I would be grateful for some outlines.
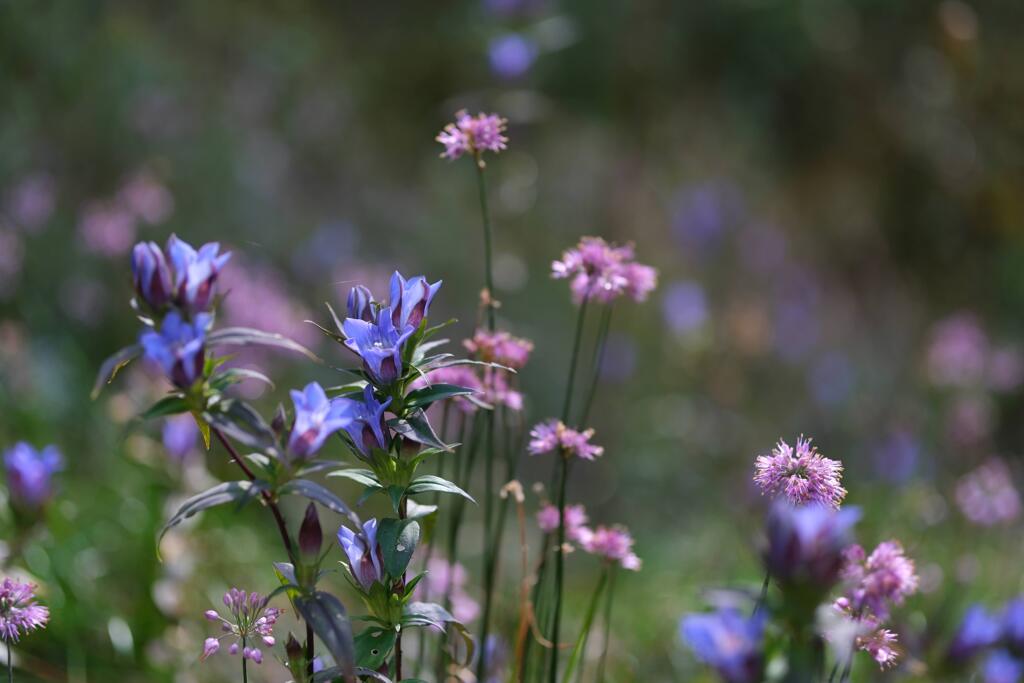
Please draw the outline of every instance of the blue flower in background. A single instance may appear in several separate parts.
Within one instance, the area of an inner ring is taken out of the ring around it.
[[[427,316],[430,303],[442,285],[441,281],[429,284],[424,276],[416,276],[406,280],[397,270],[393,275],[390,282],[390,304],[393,325],[400,330],[404,330],[408,327],[417,328],[422,320]]]
[[[809,585],[826,590],[837,580],[843,561],[843,550],[852,544],[851,530],[860,517],[860,510],[852,506],[837,511],[825,506],[811,504],[797,507],[780,501],[773,508],[769,516],[767,526],[768,545],[765,554],[765,562],[772,577],[783,583]]]
[[[162,433],[162,442],[169,455],[176,460],[181,461],[192,452],[196,445],[199,435],[199,429],[192,415],[187,413],[168,417],[164,422]]]
[[[371,519],[363,523],[361,533],[354,532],[343,525],[338,532],[338,539],[348,559],[351,574],[365,590],[369,590],[374,582],[382,580],[383,573],[381,552],[377,542],[377,519]]]
[[[983,670],[984,683],[1019,683],[1024,673],[1024,663],[1005,650],[997,650],[986,659]]]
[[[219,243],[207,243],[197,251],[190,245],[173,234],[169,239],[167,248],[175,273],[175,289],[178,303],[187,311],[194,312],[206,310],[210,306],[215,292],[214,287],[217,277],[224,266],[230,258],[230,253],[219,254]]]
[[[346,336],[345,345],[362,358],[365,369],[374,383],[383,386],[391,385],[401,374],[402,370],[401,358],[403,345],[416,329],[412,326],[404,327],[404,332],[400,333],[392,320],[392,308],[383,308],[378,313],[376,323],[350,318],[343,321],[343,329]]]
[[[375,316],[374,311],[372,294],[369,289],[361,285],[352,288],[347,299],[347,317],[361,320],[369,322],[373,322]]]
[[[388,443],[384,414],[393,399],[389,398],[383,402],[377,400],[371,386],[367,385],[364,389],[364,396],[362,401],[349,398],[334,398],[334,403],[344,406],[345,412],[352,418],[346,429],[361,455],[368,457],[374,449],[387,449]]]
[[[680,635],[683,641],[694,653],[699,660],[715,669],[727,683],[756,683],[761,680],[763,661],[762,645],[764,626],[764,616],[746,617],[736,609],[726,608],[713,613],[687,615],[680,621]]]
[[[1008,602],[1004,610],[1002,622],[1002,634],[1008,645],[1015,653],[1024,654],[1024,597],[1018,597]]]
[[[533,41],[518,33],[507,33],[492,40],[489,47],[489,59],[492,71],[498,76],[505,79],[515,79],[525,74],[533,64],[536,59],[538,52],[537,46]]]
[[[15,506],[28,509],[37,509],[47,502],[52,494],[52,475],[62,468],[63,462],[58,449],[52,445],[38,451],[26,442],[19,442],[4,453],[4,464],[10,497]]]
[[[290,394],[295,407],[295,419],[288,443],[288,451],[301,458],[306,458],[316,453],[331,434],[348,426],[353,421],[345,405],[329,401],[323,388],[317,382],[311,382],[302,391],[292,390]]]
[[[950,647],[950,657],[959,660],[964,660],[997,643],[1002,635],[1002,625],[998,619],[992,615],[981,604],[975,604],[970,606],[964,615],[963,619]]]
[[[143,302],[155,309],[161,309],[169,302],[173,293],[173,277],[165,256],[160,247],[155,242],[140,242],[134,246],[132,257],[132,268],[133,280],[136,292]]]
[[[190,322],[183,319],[180,313],[172,311],[164,319],[159,331],[151,330],[144,332],[139,339],[144,351],[144,357],[160,365],[169,379],[179,388],[188,388],[203,375],[205,359],[205,339],[206,331],[212,321],[212,316],[204,313],[199,314]]]

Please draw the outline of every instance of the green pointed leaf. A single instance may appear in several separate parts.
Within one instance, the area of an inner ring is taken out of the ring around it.
[[[357,665],[366,669],[375,670],[380,668],[386,661],[397,639],[397,633],[395,629],[387,629],[371,626],[355,637],[355,655]]]
[[[381,552],[385,569],[392,578],[398,578],[403,576],[411,560],[419,541],[420,533],[420,526],[415,520],[390,518],[381,520],[378,527],[377,537]]]
[[[340,669],[343,677],[352,677],[355,664],[355,648],[350,623],[343,605],[337,597],[322,591],[317,591],[310,595],[299,595],[293,600],[296,609],[307,623],[311,625],[315,633],[322,641]]]
[[[328,473],[326,477],[333,477],[349,479],[365,486],[372,487],[380,487],[381,483],[374,472],[368,469],[342,469]]]
[[[262,488],[257,484],[245,480],[241,481],[224,482],[213,487],[186,500],[179,509],[166,523],[159,534],[158,541],[172,528],[201,511],[217,506],[245,499],[255,488],[257,493]]]
[[[426,492],[434,492],[447,493],[459,495],[474,503],[477,503],[470,495],[457,485],[450,481],[434,475],[421,475],[412,481],[406,491],[406,495],[414,495]]]
[[[220,329],[211,333],[207,337],[207,347],[214,348],[221,345],[242,346],[253,346],[253,345],[274,347],[292,351],[299,353],[314,361],[320,360],[313,352],[300,344],[282,335],[244,327],[231,327]]]
[[[211,446],[211,437],[210,426],[202,417],[199,413],[192,411],[192,415],[202,436],[206,450],[209,451]]]
[[[387,422],[393,428],[397,434],[427,446],[450,452],[450,447],[443,443],[434,431],[422,409],[418,409],[403,419],[392,419]]]
[[[102,390],[103,386],[113,381],[119,371],[142,353],[142,347],[138,343],[130,346],[123,348],[113,354],[103,361],[98,372],[91,394],[92,399],[96,399]]]
[[[247,380],[255,380],[266,384],[272,388],[276,387],[270,378],[257,370],[246,368],[230,368],[217,374],[210,379],[210,384],[214,389],[222,390],[232,385]]]
[[[217,402],[202,413],[202,418],[212,426],[222,431],[243,445],[260,450],[276,449],[276,436],[271,428],[251,406],[237,398],[230,398]]]
[[[179,414],[189,411],[189,406],[184,397],[179,394],[173,394],[165,397],[159,400],[138,417],[145,420]]]
[[[316,482],[304,479],[295,479],[286,483],[278,490],[281,495],[297,495],[318,502],[331,510],[348,518],[356,524],[360,524],[359,519],[342,499],[332,492]]]
[[[445,609],[436,603],[418,602],[411,602],[405,606],[403,610],[402,625],[410,627],[433,627],[445,632],[449,626],[454,629],[463,638],[466,648],[465,663],[472,662],[475,651],[475,642],[464,625],[458,621]]]
[[[449,384],[438,383],[426,386],[411,392],[406,396],[405,405],[412,408],[419,407],[426,407],[437,401],[448,399],[458,396],[467,396],[476,393],[475,390],[465,387]]]

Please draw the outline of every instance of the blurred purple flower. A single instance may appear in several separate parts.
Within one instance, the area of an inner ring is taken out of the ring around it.
[[[641,567],[641,560],[633,551],[634,539],[626,527],[619,525],[611,527],[599,526],[592,530],[586,526],[577,530],[576,534],[580,547],[586,552],[600,557],[612,563],[619,563],[623,568],[633,571],[639,571]],[[567,513],[565,522],[569,523],[569,518]]]
[[[874,457],[875,469],[882,478],[898,483],[907,481],[914,473],[920,460],[922,449],[921,443],[909,429],[898,428],[891,431],[885,438],[874,450]]]
[[[496,153],[506,149],[508,139],[504,134],[508,121],[495,114],[485,114],[481,113],[476,116],[470,116],[466,110],[461,110],[456,113],[456,122],[448,124],[434,139],[445,146],[445,151],[441,154],[442,158],[457,159],[465,154],[476,155],[489,151]]]
[[[812,504],[798,507],[779,501],[773,507],[767,522],[767,545],[764,557],[766,565],[772,577],[783,584],[808,585],[824,590],[832,586],[838,578],[843,564],[843,550],[851,544],[851,529],[861,516],[858,508],[838,510],[827,506]]]
[[[589,520],[583,505],[566,505],[565,513],[566,539],[572,542],[578,542],[581,538],[581,532]],[[538,511],[536,515],[537,524],[541,531],[547,534],[556,532],[559,526],[559,511],[558,506],[549,503],[542,506]]]
[[[118,204],[107,204],[95,202],[85,206],[79,220],[78,228],[87,250],[107,256],[119,256],[125,253],[131,248],[136,236],[136,221],[131,212]]]
[[[378,524],[376,519],[370,519],[363,523],[362,528],[359,532],[355,532],[344,526],[340,527],[338,531],[339,542],[348,559],[350,572],[354,578],[364,590],[369,591],[374,583],[383,580],[383,561],[380,547],[377,542],[377,528]]]
[[[417,587],[416,591],[418,595],[440,601],[446,596],[450,596],[453,616],[462,623],[469,623],[479,616],[480,606],[465,590],[469,578],[464,566],[459,563],[450,563],[445,558],[433,556],[427,564],[427,574]]]
[[[228,610],[229,619],[224,617],[214,610],[207,610],[204,614],[205,618],[212,622],[219,622],[223,635],[205,640],[201,659],[205,659],[220,650],[220,639],[231,638],[234,642],[229,646],[229,655],[236,656],[240,649],[240,642],[245,643],[241,648],[242,657],[258,664],[262,663],[263,655],[260,646],[271,647],[275,644],[273,629],[282,612],[279,608],[267,607],[268,599],[255,592],[249,593],[232,587],[223,597],[223,601]]]
[[[717,612],[701,614],[688,614],[680,621],[680,635],[683,641],[694,653],[698,660],[715,669],[726,683],[757,683],[762,680],[764,619],[763,613],[748,618],[735,609],[722,609]]]
[[[49,220],[56,206],[56,185],[52,177],[45,173],[34,173],[24,177],[16,183],[6,198],[7,210],[18,227],[27,232],[36,232]]]
[[[402,375],[402,352],[404,344],[416,329],[408,326],[401,333],[394,325],[391,308],[383,308],[378,311],[376,323],[349,318],[342,323],[346,337],[345,346],[362,358],[364,368],[374,382],[380,386],[388,386]]]
[[[423,319],[427,317],[430,304],[441,286],[441,281],[429,284],[424,276],[416,276],[406,280],[397,270],[392,276],[390,284],[390,297],[389,306],[392,312],[392,321],[395,328],[403,332],[408,328],[417,328]]]
[[[57,446],[50,445],[38,451],[26,442],[19,442],[4,453],[4,463],[9,493],[12,503],[17,507],[29,510],[35,510],[41,507],[52,497],[53,491],[52,477],[54,473],[63,468],[63,460]]]
[[[167,252],[174,268],[176,300],[178,304],[191,313],[207,310],[211,304],[215,295],[215,283],[221,271],[231,257],[230,253],[219,254],[219,243],[209,243],[202,245],[198,251],[190,245],[172,234],[168,241]]]
[[[831,351],[824,355],[814,363],[808,378],[809,389],[818,403],[824,406],[835,406],[841,403],[848,397],[854,386],[855,378],[855,369],[847,356],[841,352]]]
[[[897,541],[891,540],[879,544],[872,553],[865,558],[865,552],[860,545],[852,545],[844,551],[844,565],[841,572],[843,579],[849,584],[844,596],[843,608],[859,619],[867,614],[882,622],[888,618],[890,606],[902,604],[906,597],[917,591],[919,582],[913,561],[906,556],[901,544]]]
[[[926,358],[927,369],[930,380],[938,386],[954,386],[961,387],[977,385],[983,378],[989,346],[989,342],[976,317],[972,313],[962,312],[950,316],[936,323],[931,332]]]
[[[595,445],[588,442],[594,433],[594,429],[587,429],[581,432],[568,427],[560,421],[554,419],[536,424],[530,433],[529,452],[532,456],[549,453],[559,449],[563,450],[568,454],[587,460],[593,460],[603,454],[603,447]]]
[[[154,175],[145,171],[139,173],[129,180],[120,190],[117,197],[120,203],[139,218],[149,224],[153,225],[164,222],[172,214],[174,207],[174,201],[170,193],[164,185],[160,183]]]
[[[1020,496],[1013,482],[1012,474],[1006,464],[1000,459],[992,458],[960,479],[956,486],[955,496],[958,507],[967,519],[976,524],[983,526],[992,526],[1008,523],[1018,518],[1021,512],[1021,501]]]
[[[1008,392],[1017,389],[1024,381],[1024,357],[1019,349],[1014,347],[1005,346],[993,349],[988,359],[987,378],[988,386],[993,390],[999,392]]]
[[[49,619],[49,608],[37,604],[34,585],[6,577],[0,585],[0,639],[8,644],[19,641],[20,637],[45,626]]]
[[[329,401],[323,388],[316,382],[310,382],[302,391],[292,390],[290,394],[295,408],[295,419],[288,443],[288,450],[301,459],[307,458],[315,454],[322,446],[325,440],[336,431],[346,428],[354,421],[348,404]]]
[[[710,181],[685,188],[679,192],[673,201],[670,220],[673,233],[680,246],[687,252],[703,253],[717,245],[721,240],[727,230],[739,221],[743,213],[743,201],[740,192],[732,183],[725,181]]]
[[[384,412],[393,400],[389,397],[383,402],[378,401],[374,394],[372,386],[368,385],[364,389],[364,395],[362,400],[343,397],[334,399],[332,403],[339,407],[351,419],[345,428],[362,457],[369,459],[373,449],[387,449],[389,445],[387,428],[385,422]]]
[[[1024,653],[1024,596],[1018,596],[1008,602],[1004,609],[1002,617],[1002,629],[1003,637],[1011,649],[1017,653]]]
[[[756,458],[754,479],[764,495],[777,496],[781,494],[794,505],[819,504],[838,509],[847,492],[841,485],[843,467],[841,462],[823,457],[811,444],[811,440],[802,436],[797,439],[795,450],[781,438],[771,455],[761,455]]]
[[[552,261],[552,277],[556,279],[569,279],[573,300],[579,304],[585,299],[607,304],[622,295],[627,295],[639,302],[644,301],[657,284],[657,271],[649,266],[634,262],[634,249],[632,244],[621,246],[610,244],[601,238],[588,236],[582,238],[576,246],[563,252],[561,260]]]
[[[512,80],[524,75],[530,68],[538,56],[538,48],[534,41],[518,33],[508,33],[491,40],[489,47],[489,59],[492,71],[500,78]]]
[[[169,303],[174,293],[174,276],[162,249],[155,242],[139,242],[134,247],[132,255],[132,272],[135,289],[140,299],[154,309],[159,310]]]
[[[981,604],[973,604],[967,609],[950,646],[949,655],[956,660],[966,660],[997,643],[1002,635],[1002,626],[999,620],[991,614]]]
[[[162,431],[162,442],[169,455],[174,459],[180,461],[187,457],[194,449],[200,433],[192,414],[181,414],[172,416],[165,419]]]
[[[699,283],[688,281],[677,281],[667,287],[662,303],[662,313],[667,325],[676,334],[681,336],[696,331],[704,325],[708,318],[707,302],[704,290]]]
[[[194,321],[185,321],[177,311],[171,311],[164,319],[159,331],[149,330],[142,333],[139,341],[143,349],[144,357],[158,364],[163,370],[166,376],[179,388],[187,389],[199,378],[203,375],[205,360],[205,336],[212,319],[209,314],[201,313],[195,316]]]
[[[313,326],[305,323],[312,315],[302,302],[290,296],[288,287],[278,270],[265,264],[239,260],[233,268],[224,271],[217,285],[230,293],[223,301],[223,311],[228,324],[251,327],[283,334],[307,346],[315,345],[320,339]]]
[[[993,652],[986,660],[983,667],[984,683],[1019,683],[1024,674],[1024,662],[1015,657],[1005,650],[1000,649]]]
[[[484,329],[477,329],[472,339],[468,339],[463,342],[464,347],[478,360],[486,362],[493,362],[517,370],[525,366],[534,347],[533,341],[516,337],[505,331],[490,332]]]

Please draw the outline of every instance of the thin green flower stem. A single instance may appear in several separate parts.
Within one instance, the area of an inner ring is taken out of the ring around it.
[[[771,577],[770,572],[766,572],[758,600],[755,604],[753,611],[752,616],[756,616],[765,603],[770,584]]]
[[[833,683],[834,680],[839,668],[839,661],[837,660],[834,664],[832,668],[828,679],[828,683]]]
[[[534,609],[533,616],[534,622],[541,633],[546,633],[546,617],[546,611],[542,611],[547,603],[539,599],[543,589],[549,548],[551,540],[551,533],[542,536],[540,561],[536,571],[536,580],[533,586],[530,602]],[[523,661],[528,664],[531,660],[530,655],[534,640],[532,636],[527,638],[523,650]],[[533,669],[529,668],[528,673],[532,673]],[[537,680],[532,677],[528,680]],[[523,664],[524,669],[528,668]]]
[[[849,680],[852,673],[853,658],[853,654],[851,652],[844,668],[840,679],[840,683],[845,683]]]
[[[13,664],[11,652],[10,641],[5,639],[6,651],[7,663],[8,683],[13,683]]]
[[[242,659],[242,679],[243,683],[247,683],[248,679],[247,674],[247,658],[244,656],[247,645],[246,639],[243,635],[242,640],[242,650],[243,654]]]
[[[485,166],[478,151],[474,156],[483,229],[484,239],[484,255],[486,296],[485,305],[487,316],[488,328],[492,333],[495,329],[494,294],[493,280],[492,231],[484,170]]]
[[[401,681],[403,677],[402,673],[403,661],[403,657],[402,640],[403,632],[401,627],[399,627],[394,647],[395,659],[395,681]],[[399,519],[406,519],[407,515],[407,499],[404,495],[399,502]],[[403,572],[398,586],[399,596],[405,593],[406,576]]]
[[[579,424],[581,428],[585,427],[596,394],[600,379],[600,373],[606,349],[611,322],[612,312],[612,307],[609,303],[602,309],[598,330],[598,336],[595,343],[593,356],[591,362],[592,376],[589,388],[587,392],[582,415]]]
[[[485,477],[485,488],[482,569],[484,584],[484,604],[481,617],[480,636],[481,650],[477,662],[477,680],[482,680],[486,668],[485,645],[489,630],[494,588],[491,567],[492,543],[491,529],[494,512],[494,461],[497,456],[495,452],[495,407],[488,411],[486,416]]]
[[[567,422],[569,418],[572,401],[576,372],[583,333],[584,322],[588,305],[588,299],[584,298],[580,305],[577,321],[569,370],[566,393],[563,402],[562,421]]]
[[[606,569],[602,573],[587,610],[579,637],[571,654],[562,678],[562,683],[570,683],[574,672],[579,664],[589,636],[600,599],[608,580],[610,569]]]
[[[606,663],[610,643],[611,621],[612,608],[614,599],[614,595],[618,570],[617,566],[611,565],[609,568],[609,580],[604,612],[603,616],[604,626],[602,645],[602,650],[599,661],[595,683],[603,683],[605,673]]]

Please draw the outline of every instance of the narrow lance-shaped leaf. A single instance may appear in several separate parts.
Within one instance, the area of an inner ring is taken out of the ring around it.
[[[321,485],[310,480],[300,479],[295,479],[286,483],[279,489],[279,493],[285,495],[298,495],[322,504],[329,509],[348,518],[356,525],[361,525],[358,517],[342,499],[332,492]]]
[[[304,346],[280,334],[270,333],[255,329],[242,327],[228,327],[213,332],[207,336],[207,345],[211,348],[223,345],[240,346],[250,346],[254,345],[274,347],[297,352],[315,361],[320,360],[315,354]]]
[[[449,627],[454,629],[463,639],[466,649],[465,663],[472,662],[475,652],[475,642],[465,626],[457,620],[443,607],[437,603],[417,602],[411,602],[404,607],[402,621],[403,626],[422,627],[434,627],[444,631]]]
[[[103,386],[111,382],[119,371],[142,353],[142,346],[135,344],[130,346],[123,348],[113,354],[103,361],[98,372],[91,394],[91,398],[96,399],[102,390]]]
[[[186,500],[175,514],[167,521],[159,535],[158,542],[168,530],[176,526],[186,519],[205,509],[244,499],[249,496],[254,488],[259,489],[259,485],[244,480],[240,481],[224,482]]]
[[[315,633],[319,637],[335,660],[344,677],[351,678],[355,664],[355,649],[350,623],[343,605],[337,597],[322,591],[317,591],[310,595],[299,595],[293,601],[298,612],[312,627]]]
[[[450,481],[435,475],[421,475],[412,481],[406,490],[406,495],[414,495],[426,492],[435,492],[448,493],[462,496],[473,503],[477,502],[469,494],[457,485]]]
[[[412,558],[420,537],[420,526],[415,520],[390,518],[381,520],[378,528],[377,537],[381,550],[385,570],[393,578],[399,578],[404,574]]]
[[[138,417],[143,420],[146,420],[178,414],[189,411],[189,405],[183,396],[177,394],[166,396],[158,401]]]
[[[476,393],[475,389],[449,384],[438,383],[417,389],[408,394],[405,401],[405,405],[412,408],[417,407],[425,407],[430,405],[435,402],[459,396],[467,396]]]

